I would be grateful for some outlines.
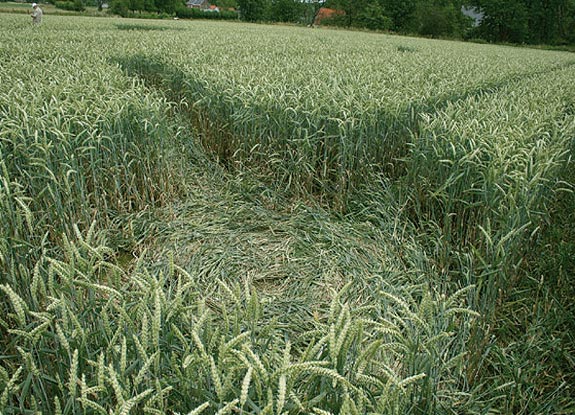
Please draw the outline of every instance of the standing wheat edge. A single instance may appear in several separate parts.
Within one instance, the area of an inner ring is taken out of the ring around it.
[[[31,14],[32,20],[32,24],[34,25],[38,25],[40,24],[42,19],[43,13],[42,9],[39,7],[37,3],[33,3],[32,6],[33,10]]]

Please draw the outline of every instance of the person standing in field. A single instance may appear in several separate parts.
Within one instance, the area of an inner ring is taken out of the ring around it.
[[[33,3],[32,6],[33,10],[31,14],[32,20],[33,25],[38,25],[40,24],[42,19],[43,13],[42,9],[39,7],[37,3]]]

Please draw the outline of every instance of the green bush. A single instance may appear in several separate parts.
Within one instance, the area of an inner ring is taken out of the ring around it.
[[[56,8],[64,10],[81,12],[86,10],[82,0],[75,0],[73,1],[69,1],[55,2],[55,4]]]
[[[129,13],[128,5],[126,1],[118,0],[114,1],[113,1],[109,10],[112,14],[118,15],[123,17],[127,17]]]

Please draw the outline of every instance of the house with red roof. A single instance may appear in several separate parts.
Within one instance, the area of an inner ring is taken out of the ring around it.
[[[322,20],[324,20],[336,17],[345,15],[345,12],[341,10],[328,8],[324,7],[321,7],[318,11],[315,18],[314,23],[314,25],[320,25]]]

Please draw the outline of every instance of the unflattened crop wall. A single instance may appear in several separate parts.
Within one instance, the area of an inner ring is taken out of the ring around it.
[[[289,50],[290,56],[302,53],[309,59],[299,67],[282,68],[289,60],[274,50],[265,51],[268,46],[258,51],[266,66],[254,56],[255,62],[249,62],[251,69],[239,66],[239,74],[234,71],[224,55],[209,51],[206,62],[195,62],[196,58],[188,60],[180,56],[141,54],[116,58],[117,62],[130,74],[141,77],[149,83],[164,90],[172,100],[185,104],[180,107],[190,114],[204,147],[225,165],[239,171],[248,170],[257,175],[273,187],[301,195],[313,195],[329,205],[345,211],[348,199],[362,186],[368,184],[373,174],[382,174],[394,180],[405,173],[405,159],[413,136],[418,134],[422,114],[430,115],[467,98],[493,93],[521,79],[556,70],[571,63],[562,59],[534,61],[532,67],[517,63],[501,73],[489,76],[483,73],[485,62],[476,63],[466,55],[468,68],[462,70],[460,61],[449,55],[444,56],[451,62],[439,64],[431,70],[410,59],[404,61],[403,55],[430,55],[423,44],[407,54],[400,49],[381,48],[397,62],[382,68],[367,62],[346,61],[340,56],[333,58],[302,43],[303,51]],[[475,78],[469,79],[466,71],[474,71]],[[445,71],[459,71],[448,75]]]

